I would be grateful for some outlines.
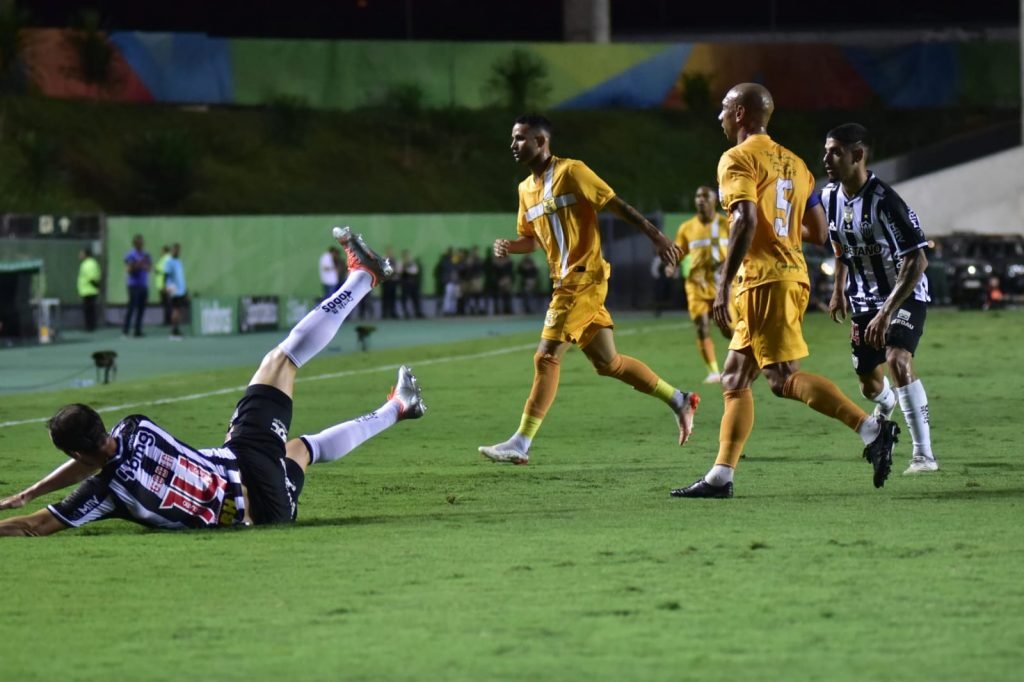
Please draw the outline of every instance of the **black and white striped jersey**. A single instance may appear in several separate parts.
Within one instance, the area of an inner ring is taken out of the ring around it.
[[[85,481],[65,499],[48,507],[58,520],[72,527],[107,518],[122,518],[150,527],[168,529],[204,528],[239,524],[244,520],[245,502],[236,455],[226,448],[196,449],[178,440],[143,415],[132,415],[119,422],[111,432],[118,444],[117,453],[98,473]]]
[[[877,178],[873,173],[869,173],[867,182],[853,197],[847,197],[840,182],[831,182],[822,191],[821,197],[829,223],[829,233],[836,256],[846,264],[848,271],[846,292],[853,315],[878,311],[893,289],[905,254],[926,247],[927,242],[916,214],[891,187]],[[929,302],[927,277],[923,274],[911,294],[915,300]]]

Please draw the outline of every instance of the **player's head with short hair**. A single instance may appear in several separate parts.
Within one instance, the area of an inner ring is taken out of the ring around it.
[[[846,147],[857,147],[870,148],[870,135],[867,129],[863,125],[853,122],[848,122],[835,127],[826,134],[826,139],[830,138],[835,140]]]
[[[106,443],[108,435],[101,417],[95,410],[84,404],[76,403],[64,406],[52,417],[48,420],[47,425],[52,442],[59,449],[68,454],[73,452],[84,453],[98,452]]]
[[[534,131],[543,131],[550,140],[553,133],[553,124],[549,119],[542,115],[534,113],[529,113],[518,116],[514,122],[528,127]]]
[[[544,116],[537,114],[525,114],[516,118],[512,131],[512,150],[514,158],[518,163],[530,167],[536,171],[546,165],[551,155],[550,148],[550,141],[553,129],[552,123]]]
[[[698,187],[695,193],[695,204],[697,211],[703,218],[708,219],[713,215],[717,206],[717,191],[709,185],[703,185]]]
[[[870,134],[862,124],[851,122],[834,127],[825,136],[825,152],[823,160],[826,172],[830,179],[849,183],[866,174],[866,163],[870,146]]]

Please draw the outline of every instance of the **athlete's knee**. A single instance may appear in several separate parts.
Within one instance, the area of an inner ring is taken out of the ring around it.
[[[543,373],[552,369],[557,368],[560,364],[560,358],[556,355],[551,353],[535,352],[534,359],[535,370],[539,373]]]
[[[593,365],[597,373],[602,376],[616,376],[621,373],[623,365],[623,360],[621,355],[617,353],[610,361],[606,362],[597,359],[593,360]]]

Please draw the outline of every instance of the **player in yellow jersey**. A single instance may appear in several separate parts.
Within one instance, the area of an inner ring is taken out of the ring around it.
[[[497,239],[494,244],[494,256],[529,253],[540,247],[546,255],[554,287],[536,354],[533,386],[517,431],[506,441],[477,449],[494,462],[529,463],[529,448],[557,392],[561,359],[570,346],[577,344],[600,375],[614,377],[641,392],[655,396],[670,406],[679,426],[679,444],[684,445],[692,430],[693,414],[699,400],[696,394],[675,389],[639,360],[618,353],[614,343],[612,319],[605,305],[610,267],[602,256],[597,214],[605,208],[642,231],[653,242],[665,265],[676,266],[680,252],[674,243],[626,202],[581,161],[553,156],[550,149],[552,124],[543,116],[531,115],[518,117],[512,129],[512,152],[516,162],[529,168],[532,173],[519,184],[518,239]]]
[[[718,212],[716,193],[711,187],[703,186],[697,189],[695,199],[697,214],[679,226],[675,240],[684,256],[690,256],[690,266],[685,282],[688,311],[697,333],[697,345],[708,372],[703,383],[718,383],[721,377],[710,329],[711,312],[728,246],[729,231],[728,218]],[[731,338],[731,332],[725,334],[726,338]]]
[[[733,474],[753,426],[754,408],[751,386],[759,374],[765,374],[774,395],[800,401],[819,412],[842,422],[860,435],[865,445],[863,456],[872,463],[874,487],[882,487],[889,473],[898,429],[892,421],[869,416],[825,377],[800,371],[799,360],[809,354],[802,332],[802,321],[809,297],[809,279],[802,251],[802,238],[823,244],[829,231],[812,175],[800,158],[768,137],[767,126],[775,105],[769,91],[759,84],[745,83],[731,88],[723,100],[719,118],[727,138],[736,144],[722,155],[718,168],[720,198],[731,219],[731,237],[724,274],[713,305],[713,318],[723,331],[733,325],[728,304],[735,287],[738,316],[723,371],[722,385],[725,408],[721,423],[719,453],[712,470],[689,486],[671,491],[676,497],[732,497]]]

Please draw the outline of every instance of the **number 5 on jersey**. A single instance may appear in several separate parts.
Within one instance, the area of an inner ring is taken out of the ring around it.
[[[791,199],[793,188],[793,180],[789,178],[779,178],[776,183],[776,205],[777,213],[774,223],[774,229],[777,236],[781,238],[788,238],[792,207]],[[784,215],[777,215],[779,211]]]

